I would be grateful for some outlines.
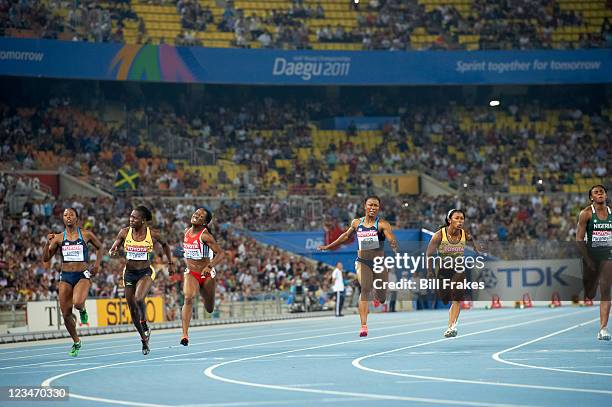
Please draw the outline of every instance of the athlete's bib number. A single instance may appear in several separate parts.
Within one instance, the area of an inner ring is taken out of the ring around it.
[[[374,230],[367,231],[358,231],[357,234],[359,250],[367,250],[378,249],[380,246],[378,238],[378,233]]]
[[[129,251],[128,249],[126,257],[129,260],[145,261],[148,260],[148,253],[146,252],[139,252]]]
[[[68,245],[66,246],[62,246],[62,254],[64,261],[69,262],[81,262],[85,261],[84,258],[83,245]]]
[[[612,232],[610,231],[595,231],[593,232],[592,241],[592,247],[607,247],[612,246]]]
[[[202,253],[197,249],[185,249],[184,252],[184,258],[189,259],[195,260],[199,260],[203,259]]]

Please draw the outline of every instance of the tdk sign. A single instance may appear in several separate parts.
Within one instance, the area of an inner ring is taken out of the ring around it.
[[[509,288],[513,286],[513,280],[520,279],[520,285],[524,287],[535,287],[544,286],[549,287],[555,285],[568,286],[567,282],[562,279],[562,274],[567,268],[565,265],[560,267],[547,267],[543,268],[537,267],[509,268],[501,268],[497,269],[497,273],[506,273],[506,283]]]
[[[279,57],[275,58],[273,69],[273,76],[277,76],[298,77],[305,81],[309,81],[314,77],[341,77],[348,76],[351,64],[351,59],[350,57],[298,56],[289,61],[287,58]]]

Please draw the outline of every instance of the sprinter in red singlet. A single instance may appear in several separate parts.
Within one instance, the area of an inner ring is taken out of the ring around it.
[[[180,345],[189,346],[188,331],[192,314],[193,301],[198,291],[203,299],[206,311],[210,313],[214,312],[216,283],[215,277],[216,273],[214,267],[224,260],[225,255],[207,228],[212,219],[212,212],[206,208],[198,208],[191,217],[191,227],[185,230],[183,242],[184,257],[187,267],[184,274],[184,292],[185,300],[182,310],[182,323],[183,335],[180,341]]]

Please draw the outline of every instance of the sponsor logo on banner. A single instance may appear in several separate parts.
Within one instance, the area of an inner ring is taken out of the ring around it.
[[[97,300],[98,327],[126,324],[131,324],[132,322],[127,301],[123,299],[101,299]],[[145,300],[147,315],[147,320],[150,322],[164,322],[163,307],[163,301],[161,297],[147,297]]]
[[[484,282],[485,289],[475,294],[479,300],[488,300],[493,295],[498,295],[502,300],[513,301],[522,299],[524,294],[529,294],[533,300],[550,300],[553,294],[557,293],[564,300],[579,296],[582,290],[582,263],[580,259],[565,259],[561,260],[531,260],[499,261],[487,262],[486,267],[476,276],[476,280]]]

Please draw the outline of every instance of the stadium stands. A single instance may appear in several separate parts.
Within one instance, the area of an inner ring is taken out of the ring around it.
[[[3,106],[1,130],[7,134],[1,155],[5,169],[62,169],[100,186],[107,191],[143,195],[199,195],[225,197],[309,195],[326,196],[374,189],[368,174],[422,171],[455,188],[479,188],[485,191],[518,194],[552,192],[584,193],[592,185],[609,177],[611,169],[606,160],[610,150],[612,110],[606,106],[583,112],[580,108],[548,108],[535,104],[518,106],[513,104],[497,110],[465,106],[450,106],[442,111],[430,108],[402,109],[400,125],[386,125],[380,130],[355,131],[325,130],[309,119],[317,114],[313,109],[299,112],[298,106],[283,105],[282,100],[271,101],[267,109],[257,105],[215,107],[189,116],[168,108],[132,114],[144,116],[150,127],[129,132],[125,123],[107,120],[100,114],[54,100],[43,108]],[[162,139],[186,142],[178,151],[194,150],[196,146],[213,158],[203,163],[202,154],[195,158],[171,154],[174,146],[164,143]],[[75,158],[69,162],[63,159],[67,154]]]
[[[612,8],[607,0],[520,0],[509,7],[507,1],[489,0],[382,0],[362,1],[358,7],[347,0],[282,0],[248,1],[187,0],[171,1],[113,1],[93,0],[76,3],[50,0],[46,1],[0,2],[0,14],[4,17],[0,26],[5,36],[105,42],[124,42],[129,44],[164,43],[224,48],[232,47],[337,50],[510,49],[570,49],[611,47],[612,31],[609,20],[612,16]]]

